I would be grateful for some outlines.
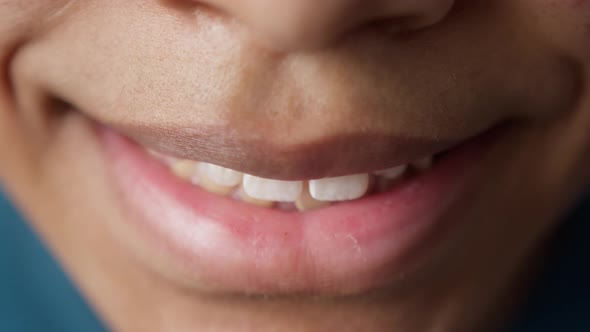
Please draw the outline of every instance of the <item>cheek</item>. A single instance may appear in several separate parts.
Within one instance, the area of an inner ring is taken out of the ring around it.
[[[510,4],[516,4],[520,20],[517,24],[531,27],[534,34],[541,37],[543,43],[551,48],[555,51],[560,52],[562,57],[573,59],[580,61],[587,62],[590,55],[590,0],[522,0],[517,2],[513,2]],[[507,0],[503,3],[509,3]]]
[[[559,15],[563,14],[579,16],[581,15],[586,16],[590,16],[589,12],[590,10],[590,0],[525,0],[527,7],[536,12],[544,12],[548,15],[555,14]]]
[[[564,5],[571,7],[575,9],[588,6],[590,4],[590,0],[565,0],[567,1],[562,1],[566,4]],[[561,1],[557,0],[553,2],[559,3]]]
[[[584,7],[588,7],[590,4],[590,0],[531,0],[531,5],[535,5],[541,6],[545,5],[553,8],[557,8],[561,7],[570,9],[580,9]]]

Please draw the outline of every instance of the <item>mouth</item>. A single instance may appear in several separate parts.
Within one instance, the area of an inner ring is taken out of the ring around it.
[[[264,178],[209,163],[171,157],[143,146],[113,129],[97,127],[114,186],[119,193],[123,211],[127,212],[125,222],[140,239],[144,259],[148,265],[163,269],[165,275],[180,275],[183,281],[193,287],[209,291],[246,294],[329,294],[346,295],[363,293],[387,286],[418,267],[423,259],[436,248],[450,228],[461,227],[445,218],[450,206],[466,201],[465,191],[474,185],[474,174],[478,164],[486,152],[486,134],[462,143],[448,150],[366,173],[292,181]]]
[[[331,206],[339,203],[352,201],[387,191],[405,178],[420,172],[426,172],[431,168],[436,156],[428,156],[409,164],[404,164],[373,172],[317,179],[293,181],[270,179],[248,174],[213,164],[191,160],[174,158],[148,149],[148,154],[160,161],[168,168],[170,173],[174,175],[179,179],[196,186],[210,193],[259,206],[278,209],[284,211],[294,211],[305,212]]]

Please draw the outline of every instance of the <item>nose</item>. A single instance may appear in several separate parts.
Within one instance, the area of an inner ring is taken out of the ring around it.
[[[270,44],[273,49],[294,51],[321,47],[359,29],[375,24],[385,27],[392,32],[401,29],[417,29],[424,28],[437,23],[445,17],[453,6],[455,0],[204,0],[203,3],[218,9],[235,18],[245,26],[249,32],[259,39]]]

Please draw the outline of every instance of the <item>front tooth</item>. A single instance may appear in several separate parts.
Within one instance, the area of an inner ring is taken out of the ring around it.
[[[332,178],[328,178],[317,180],[313,180],[309,182],[310,193],[313,198],[320,201],[341,201],[357,199],[361,197],[367,192],[369,185],[369,174],[359,174]]]
[[[251,197],[260,200],[282,202],[292,202],[296,201],[302,191],[303,185],[303,181],[284,181],[267,179],[256,177],[245,173],[243,181],[243,188],[246,194]]]
[[[189,181],[194,175],[197,167],[196,162],[189,160],[177,160],[172,162],[170,166],[173,174],[180,178]]]
[[[234,187],[240,184],[242,181],[243,174],[239,172],[226,168],[212,164],[206,163],[200,163],[199,168],[200,174],[206,176],[213,182],[219,185],[226,187]]]
[[[399,166],[380,171],[374,173],[377,175],[384,178],[389,179],[396,179],[400,177],[404,174],[407,169],[408,165],[403,165]]]
[[[433,163],[433,157],[426,157],[412,163],[413,166],[418,170],[423,171],[427,170],[431,168]]]
[[[295,203],[296,208],[301,212],[318,209],[320,208],[329,206],[332,203],[325,201],[321,201],[314,199],[310,194],[308,189],[307,191],[305,187],[301,194],[298,198]]]
[[[247,203],[263,207],[271,207],[275,204],[274,203],[273,201],[259,200],[254,198],[250,196],[244,191],[244,187],[242,185],[239,190],[237,194],[237,197],[241,200]]]

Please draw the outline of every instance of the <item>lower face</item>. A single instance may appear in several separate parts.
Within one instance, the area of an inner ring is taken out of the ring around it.
[[[462,3],[448,19],[429,29],[398,37],[362,34],[325,51],[300,55],[267,52],[236,32],[231,24],[201,12],[187,21],[175,8],[135,1],[111,6],[72,5],[62,19],[34,38],[4,41],[7,82],[0,94],[0,151],[3,162],[0,174],[6,188],[97,309],[114,328],[129,329],[163,327],[175,316],[179,328],[193,324],[231,330],[234,323],[253,327],[292,326],[294,330],[355,330],[355,326],[373,326],[375,331],[397,324],[416,331],[434,329],[455,331],[481,323],[514,300],[513,292],[537,251],[588,180],[590,140],[590,102],[585,84],[586,74],[574,11],[569,3],[553,8],[547,0]],[[356,317],[342,324],[342,313]]]

